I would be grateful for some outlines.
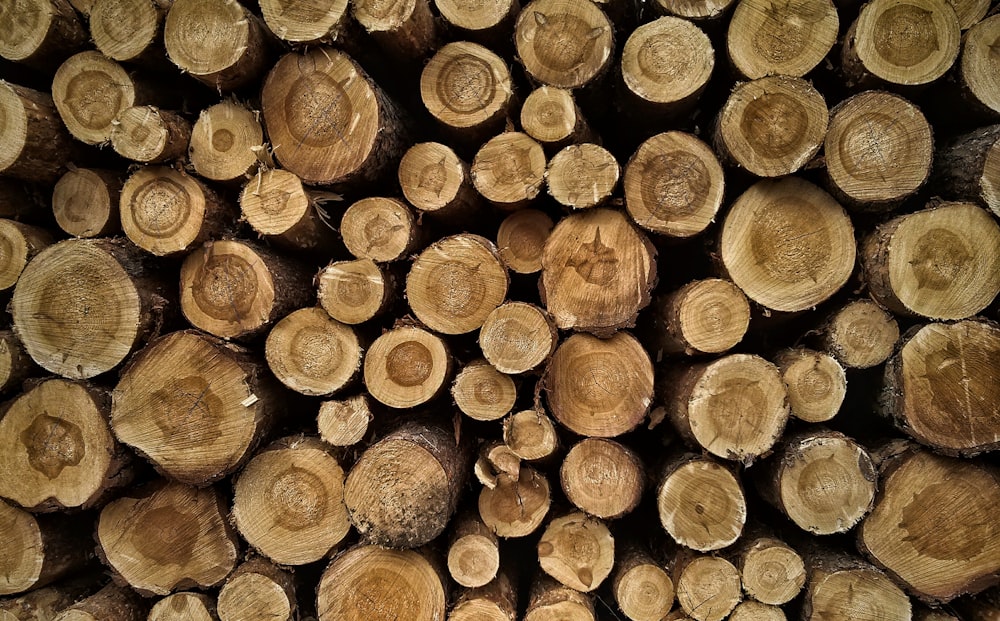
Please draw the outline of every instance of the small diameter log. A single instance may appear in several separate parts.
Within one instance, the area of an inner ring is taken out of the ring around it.
[[[290,621],[298,618],[298,608],[293,575],[265,560],[258,558],[254,558],[238,566],[223,585],[219,592],[217,606],[217,613],[220,621]]]
[[[0,422],[0,467],[6,475],[0,482],[0,495],[36,512],[47,512],[75,508],[91,508],[107,498],[114,489],[132,481],[131,456],[116,443],[109,426],[110,394],[97,387],[61,379],[49,379],[32,386],[10,404]]]
[[[782,541],[768,537],[759,537],[742,544],[739,555],[737,565],[742,577],[743,588],[747,596],[759,602],[774,606],[780,606],[794,599],[806,583],[806,571],[803,560],[797,552]]]
[[[287,3],[280,0],[261,0],[260,5],[262,16],[270,31],[282,40],[295,44],[317,44],[340,39],[348,27],[348,0],[335,0],[328,2],[316,0],[307,0],[294,3]]]
[[[481,489],[478,501],[479,514],[484,523],[500,537],[507,538],[525,537],[536,531],[548,514],[551,503],[550,485],[545,476],[530,466],[521,464],[517,473],[512,476],[504,474],[498,476],[494,487],[485,486]]]
[[[0,281],[0,291],[11,289],[17,282],[26,265],[42,250],[53,243],[52,235],[46,229],[6,219],[0,219]]]
[[[234,0],[173,0],[165,21],[163,38],[168,57],[180,70],[219,92],[234,90],[257,81],[266,70],[270,60],[268,50],[270,36],[260,19]]]
[[[154,65],[161,65],[164,54],[162,43],[162,29],[171,0],[93,0],[88,17],[90,35],[96,48],[106,56],[118,62],[133,62]]]
[[[550,411],[560,423],[576,434],[593,437],[613,437],[632,431],[644,420],[653,398],[653,366],[648,354],[636,338],[627,332],[620,332],[609,338],[602,340],[588,334],[574,334],[561,343],[547,366],[543,382]]]
[[[103,621],[113,619],[117,621],[146,621],[149,605],[131,588],[125,587],[110,583],[94,594],[76,603],[62,611],[55,617],[53,621]]]
[[[131,241],[144,250],[156,256],[164,256],[186,252],[198,245],[220,235],[233,226],[234,210],[218,195],[195,177],[166,166],[150,166],[137,169],[126,181],[121,190],[119,209],[122,229]]]
[[[739,572],[731,563],[721,558],[701,555],[675,561],[673,572],[677,598],[681,608],[688,616],[697,621],[722,621],[730,614],[742,598],[741,579]]]
[[[163,473],[180,482],[196,485],[203,485],[232,473],[247,459],[278,416],[283,395],[263,364],[246,351],[194,331],[180,331],[159,338],[131,359],[112,395],[111,425],[117,438],[153,462]]]
[[[522,410],[504,420],[503,429],[503,441],[515,456],[526,461],[532,461],[543,460],[555,454],[560,445],[559,436],[554,422],[542,410]]]
[[[403,155],[398,168],[398,179],[406,200],[419,211],[443,222],[453,223],[472,223],[481,201],[472,185],[469,168],[449,146],[436,142],[426,142],[413,145]]]
[[[557,153],[549,162],[546,174],[548,194],[561,205],[574,209],[583,209],[598,206],[608,201],[618,185],[621,170],[614,156],[601,146],[591,143],[569,145]]]
[[[52,197],[52,209],[57,225],[70,236],[86,238],[110,236],[121,231],[119,211],[120,194],[123,183],[122,174],[118,171],[82,168],[74,168],[62,176],[54,186]]]
[[[486,319],[506,298],[509,280],[507,272],[493,243],[482,237],[469,234],[459,234],[440,240],[423,251],[414,261],[406,279],[406,298],[415,316],[430,329],[449,335],[465,334],[480,328]]]
[[[882,572],[868,564],[852,557],[829,554],[821,554],[808,557],[809,578],[806,593],[802,602],[801,620],[806,621],[818,621],[847,618],[886,621],[910,621],[912,612],[910,599]]]
[[[637,313],[650,303],[650,291],[656,279],[656,251],[649,239],[620,211],[602,208],[596,208],[573,214],[560,220],[545,243],[542,259],[542,274],[539,288],[547,309],[560,329],[572,329],[591,332],[599,336],[609,336],[619,329],[634,326]]]
[[[199,175],[207,179],[217,181],[230,181],[249,177],[263,156],[262,151],[265,147],[263,130],[257,113],[234,101],[227,100],[207,108],[201,112],[192,129],[188,154],[191,164]]]
[[[901,333],[894,317],[870,299],[859,299],[848,303],[834,312],[821,329],[820,341],[823,349],[830,352],[841,364],[848,368],[861,369],[873,367],[887,360],[892,353]]]
[[[797,312],[811,308],[828,299],[845,284],[853,271],[857,252],[852,222],[843,208],[826,192],[806,181],[793,177],[778,180],[763,180],[752,186],[738,198],[724,220],[720,241],[722,266],[730,278],[755,302],[768,309],[784,312]]]
[[[301,180],[293,173],[282,170],[260,170],[255,177],[247,181],[241,193],[239,202],[243,218],[255,232],[265,239],[271,240],[288,250],[312,252],[329,256],[339,244],[334,228],[325,218],[307,192],[303,189]]]
[[[1000,217],[1000,125],[992,125],[955,138],[947,143],[938,151],[934,166],[934,176],[932,182],[936,190],[940,190],[944,197],[977,203],[991,210],[995,216]]]
[[[729,621],[786,621],[786,616],[784,611],[780,607],[761,603],[753,600],[746,600],[737,605],[730,614]]]
[[[988,306],[1000,291],[1000,225],[983,209],[971,203],[939,203],[918,212],[900,216],[878,226],[861,244],[861,260],[871,296],[883,306],[898,314],[923,316],[933,319],[961,319],[972,316]]]
[[[689,237],[701,233],[714,221],[722,203],[725,186],[723,169],[710,147],[692,134],[676,131],[671,131],[655,135],[642,143],[626,164],[624,178],[624,191],[626,208],[635,222],[645,229],[673,237]]]
[[[537,545],[540,566],[544,572],[564,585],[582,592],[592,592],[609,576],[615,560],[614,541],[611,533],[602,521],[580,512],[573,512],[569,514],[550,520]]]
[[[478,342],[484,357],[500,372],[508,374],[526,373],[537,368],[549,359],[558,344],[558,332],[552,320],[545,311],[531,304],[520,302],[509,302],[501,305],[488,315],[480,330]]]
[[[1000,98],[997,94],[998,82],[996,75],[996,53],[993,46],[1000,35],[1000,17],[993,15],[970,28],[965,36],[958,68],[959,78],[968,99],[980,108],[988,111],[990,116],[995,118],[1000,111]]]
[[[22,382],[29,376],[37,372],[37,368],[26,351],[15,333],[11,330],[2,330],[0,334],[0,393],[15,390],[20,390]]]
[[[533,274],[541,271],[544,246],[554,226],[552,219],[544,212],[532,209],[521,209],[509,215],[501,222],[497,234],[497,246],[501,258],[509,270],[521,274]]]
[[[339,447],[352,446],[359,443],[366,437],[369,426],[374,417],[367,395],[363,393],[358,395],[344,399],[323,401],[320,406],[317,418],[318,431],[322,440],[328,444]]]
[[[327,556],[348,534],[350,525],[343,500],[345,473],[338,459],[329,448],[317,438],[297,436],[279,439],[255,455],[235,480],[233,502],[232,521],[241,535],[256,551],[279,564],[296,566],[314,562]]]
[[[513,96],[513,89],[510,73],[503,59],[481,45],[465,41],[451,42],[439,49],[423,68],[420,81],[420,95],[424,106],[437,121],[445,132],[459,141],[477,145],[501,131],[510,112]]]
[[[162,163],[181,159],[187,154],[191,137],[191,123],[177,113],[160,110],[153,106],[133,106],[122,111],[113,122],[110,139],[115,152],[127,159],[142,163]]]
[[[899,429],[921,443],[943,453],[968,456],[1000,448],[1000,387],[996,380],[1000,372],[1000,325],[983,320],[966,320],[952,324],[929,324],[908,335],[900,348],[886,366],[883,396],[885,411]]]
[[[930,177],[934,156],[934,145],[931,127],[918,107],[898,95],[877,91],[866,91],[841,102],[832,111],[824,148],[826,168],[832,192],[846,204],[861,210],[887,211],[897,206],[918,191]]]
[[[372,545],[359,545],[336,557],[323,573],[317,588],[317,609],[319,621],[370,621],[378,619],[406,619],[414,621],[439,621],[446,617],[447,582],[436,565],[425,552],[413,550],[391,550]]]
[[[520,2],[516,0],[499,0],[492,2],[465,2],[461,0],[434,0],[434,6],[447,25],[457,31],[458,39],[474,41],[495,49],[504,45],[510,46],[510,37],[515,19],[520,10]]]
[[[417,249],[420,241],[420,227],[410,207],[404,202],[398,199],[382,197],[368,197],[353,203],[343,214],[339,229],[344,244],[352,255],[359,259],[367,259],[381,263],[400,261],[406,258]]]
[[[226,520],[223,497],[212,487],[200,489],[172,482],[158,481],[150,486],[132,491],[108,504],[101,511],[97,526],[97,538],[102,557],[118,576],[141,594],[167,595],[173,590],[188,588],[207,588],[221,583],[237,565],[238,539]]]
[[[37,183],[52,183],[66,172],[70,161],[80,151],[69,134],[50,95],[6,82],[0,82],[0,114],[5,119],[0,129],[0,175]]]
[[[580,0],[534,0],[522,9],[515,24],[514,38],[517,54],[529,77],[543,84],[570,89],[581,87],[593,81],[611,67],[614,45],[612,24],[605,14],[593,3]]]
[[[847,377],[843,367],[832,355],[804,348],[780,350],[775,357],[775,363],[781,372],[783,380],[787,388],[790,413],[794,417],[809,423],[817,423],[831,420],[839,411],[847,392]]]
[[[506,443],[496,440],[486,440],[481,446],[473,470],[478,481],[488,489],[496,489],[499,480],[504,479],[511,481],[518,480],[521,466],[521,458],[514,453]]]
[[[53,373],[74,379],[90,378],[114,368],[135,348],[158,330],[168,307],[166,287],[154,277],[138,249],[122,240],[101,239],[97,240],[67,240],[47,247],[26,267],[16,285],[10,307],[15,330],[26,350],[38,365]]]
[[[512,131],[503,133],[490,139],[476,153],[471,169],[472,182],[477,192],[498,208],[505,210],[513,210],[525,207],[534,201],[539,195],[543,187],[546,164],[545,154],[541,145],[525,133]]]
[[[355,378],[360,370],[362,359],[362,348],[357,336],[352,328],[333,319],[321,308],[310,307],[295,311],[278,322],[270,332],[265,342],[265,353],[268,366],[277,378],[288,388],[309,396],[329,396],[339,391]]]
[[[187,256],[180,270],[181,307],[185,317],[193,326],[221,338],[248,338],[263,331],[277,319],[286,315],[294,309],[306,306],[311,298],[310,278],[304,267],[288,258],[256,244],[233,240],[208,242]]]
[[[182,592],[166,596],[155,603],[149,613],[147,621],[217,621],[218,618],[215,613],[216,603],[214,598],[204,594],[189,592]]]
[[[636,453],[627,447],[613,440],[594,438],[585,438],[573,446],[566,455],[560,468],[560,482],[567,499],[575,506],[589,515],[608,520],[616,519],[634,510],[643,495],[646,481],[644,464]]]
[[[961,41],[961,30],[954,8],[945,0],[917,0],[901,5],[890,0],[874,0],[865,5],[844,36],[840,60],[848,85],[866,85],[881,82],[903,87],[925,85],[943,76],[952,66],[958,57]],[[910,36],[899,37],[900,28],[906,29]]]
[[[454,512],[472,466],[473,449],[468,435],[459,436],[458,431],[433,422],[410,418],[367,448],[350,471],[345,482],[344,497],[351,523],[365,539],[377,545],[402,548],[419,547],[436,538],[445,528]]]
[[[83,531],[90,529],[88,524],[81,530],[82,521],[64,516],[35,516],[0,499],[0,524],[4,525],[4,544],[0,551],[0,577],[4,578],[0,586],[0,595],[10,595],[41,587],[84,568],[92,556],[88,543],[90,535]],[[3,618],[4,607],[0,604],[0,618]]]
[[[876,488],[876,472],[870,456],[862,446],[841,433],[812,429],[787,436],[776,451],[757,480],[761,495],[802,529],[813,534],[820,535],[847,532],[871,511]]]
[[[758,356],[750,354],[732,354],[711,362],[691,365],[677,370],[664,396],[671,422],[686,440],[721,458],[740,462],[747,465],[769,452],[782,433],[789,416],[786,387],[776,366]]]
[[[675,600],[675,591],[673,581],[665,568],[652,557],[645,548],[634,541],[627,541],[625,545],[618,545],[616,562],[611,584],[611,592],[620,611],[631,621],[662,621],[672,608]]]
[[[463,591],[448,616],[448,621],[517,621],[518,591],[508,572],[501,568],[496,578],[484,586]]]
[[[660,14],[671,15],[687,19],[697,24],[709,24],[722,18],[727,12],[734,0],[655,0],[650,7]]]
[[[319,304],[333,319],[349,325],[358,325],[384,313],[396,300],[398,292],[395,279],[392,274],[369,259],[359,259],[351,261],[340,261],[332,263],[323,269],[317,276],[317,296]]]
[[[660,347],[667,353],[682,353],[689,355],[722,353],[734,347],[744,338],[750,321],[750,306],[744,293],[730,281],[719,279],[705,279],[690,282],[654,303],[657,313],[657,334]]]
[[[31,0],[24,2],[6,5],[0,13],[0,18],[6,24],[0,35],[0,57],[49,73],[68,56],[86,47],[88,38],[85,26],[72,5],[64,0]]]
[[[430,0],[358,0],[351,3],[352,15],[368,32],[379,47],[395,60],[406,63],[422,60],[431,54],[438,46],[439,40],[438,26],[430,7]]]
[[[709,458],[686,454],[667,463],[658,489],[656,499],[661,524],[668,534],[679,544],[701,552],[707,552],[724,548],[734,543],[741,536],[747,516],[746,500],[739,478],[727,467]]]
[[[591,130],[577,105],[570,90],[548,86],[541,86],[534,90],[525,98],[520,115],[520,121],[524,132],[540,143],[549,151],[555,151],[570,144],[585,142],[594,139]]]
[[[629,35],[622,52],[621,73],[629,103],[638,111],[660,117],[677,118],[692,109],[707,85],[715,64],[715,54],[709,37],[697,26],[685,19],[668,16],[641,25]]]
[[[546,575],[542,574],[531,582],[529,603],[525,614],[524,621],[597,621],[594,601],[591,595],[563,585]]]
[[[744,78],[756,79],[771,75],[804,76],[817,67],[833,48],[838,36],[839,20],[837,8],[830,0],[807,0],[799,2],[787,2],[771,3],[766,0],[743,0],[738,3],[730,21],[726,38],[728,56],[737,72]]]
[[[435,397],[443,390],[451,371],[451,358],[445,341],[432,333],[417,327],[402,326],[384,333],[372,343],[365,355],[363,373],[365,386],[373,398],[387,406],[395,408],[410,408],[423,404]]]
[[[473,420],[488,421],[501,419],[511,411],[517,399],[517,389],[513,380],[490,365],[486,360],[478,359],[469,363],[458,372],[451,387],[451,395],[459,409]]]
[[[452,525],[447,554],[447,566],[450,576],[460,585],[472,588],[485,586],[497,577],[500,567],[500,554],[497,536],[482,521],[476,512],[467,512],[456,517]]]
[[[816,155],[823,143],[828,124],[828,111],[823,95],[804,79],[785,76],[770,76],[738,84],[733,90],[717,117],[714,135],[714,145],[718,153],[726,160],[760,177],[778,177],[798,171]]]
[[[94,591],[96,576],[92,574],[79,576],[60,581],[58,586],[49,586],[35,589],[27,592],[22,595],[0,599],[0,621],[51,621],[62,611]]]
[[[401,121],[395,107],[352,59],[343,52],[319,46],[305,53],[291,53],[282,57],[270,72],[264,83],[261,98],[264,120],[271,143],[275,145],[274,154],[282,166],[310,184],[341,184],[356,181],[372,182],[395,167],[403,149]]]

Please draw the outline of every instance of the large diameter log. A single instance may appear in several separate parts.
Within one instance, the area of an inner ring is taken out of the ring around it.
[[[910,598],[882,572],[857,558],[839,554],[823,552],[805,555],[809,576],[806,592],[802,602],[801,617],[802,621],[829,621],[848,618],[887,621],[911,621],[912,609]]]
[[[97,538],[103,558],[119,577],[142,594],[166,595],[177,588],[207,588],[221,583],[237,564],[238,539],[226,522],[223,498],[214,488],[199,489],[172,482],[158,481],[147,487],[133,491],[105,506],[98,519]]]
[[[736,69],[744,78],[755,79],[771,75],[804,76],[817,66],[829,53],[837,40],[839,21],[837,7],[829,0],[810,0],[772,4],[764,0],[741,0],[736,6],[729,24],[726,42],[728,56]]]
[[[980,109],[984,109],[994,119],[1000,112],[1000,98],[997,94],[996,55],[994,48],[1000,29],[1000,17],[993,15],[970,28],[964,38],[961,57],[958,70],[961,82],[967,95]]]
[[[162,41],[162,31],[170,0],[93,0],[88,17],[91,38],[98,50],[111,59],[120,62],[130,62],[143,63],[152,66],[162,65],[164,53]]]
[[[849,302],[835,311],[820,329],[820,341],[823,348],[828,351],[845,367],[857,369],[869,368],[885,362],[893,352],[900,335],[899,326],[894,317],[870,299],[860,299]]]
[[[257,113],[234,101],[224,101],[201,111],[193,127],[189,147],[189,156],[191,164],[199,175],[209,180],[228,181],[249,177],[262,156],[261,151],[264,147],[263,129]]]
[[[36,384],[13,401],[0,420],[0,468],[6,475],[0,482],[0,495],[36,512],[95,506],[116,488],[129,483],[132,477],[130,456],[116,442],[107,421],[110,410],[110,394],[97,387],[61,379],[51,379]]]
[[[113,393],[111,424],[118,439],[149,459],[163,472],[175,480],[196,485],[204,485],[231,473],[248,459],[253,449],[268,430],[283,407],[282,394],[262,363],[247,351],[194,331],[182,331],[169,334],[154,341],[130,361]]]
[[[734,543],[741,536],[747,516],[746,498],[738,477],[727,467],[711,459],[688,454],[672,460],[666,466],[656,494],[656,500],[661,524],[668,534],[679,544],[698,551],[707,552],[724,548]]]
[[[0,57],[44,71],[49,73],[68,56],[84,48],[87,42],[87,33],[80,17],[67,0],[30,0],[25,2],[5,3],[0,10],[0,21],[6,25],[0,32]]]
[[[46,248],[25,268],[15,288],[10,308],[15,330],[33,360],[48,371],[74,379],[86,379],[113,369],[137,346],[157,331],[169,306],[166,288],[154,278],[139,250],[123,240],[102,239],[98,240],[67,240]]]
[[[6,82],[0,81],[0,112],[4,121],[0,127],[0,176],[16,178],[31,182],[51,183],[58,179],[67,169],[70,161],[79,151],[62,122],[51,95]]]
[[[978,129],[950,140],[937,153],[932,181],[936,189],[946,198],[975,202],[989,209],[1000,218],[1000,124]]]
[[[444,529],[454,512],[471,467],[472,449],[467,433],[457,440],[457,432],[433,422],[416,419],[406,421],[367,449],[351,470],[345,482],[344,499],[352,523],[362,536],[376,545],[406,548],[419,547],[436,538]]]
[[[217,606],[217,611],[220,621],[291,621],[298,618],[298,606],[293,575],[265,560],[258,558],[252,558],[239,566],[226,580],[219,592]]]
[[[612,61],[614,45],[612,23],[596,4],[581,0],[535,0],[524,7],[519,15],[515,26],[514,39],[520,61],[531,78],[547,85],[571,89],[586,85],[608,69]]]
[[[374,341],[365,356],[363,373],[365,386],[374,399],[392,408],[411,408],[427,402],[440,393],[446,384],[452,364],[449,352],[443,339],[421,328],[403,326],[387,332]]]
[[[603,521],[577,511],[551,520],[542,535],[537,545],[540,566],[544,572],[564,585],[582,592],[591,592],[598,588],[610,574],[615,558],[613,536]]]
[[[944,453],[968,456],[1000,447],[1000,388],[996,381],[1000,368],[1000,325],[984,320],[967,320],[952,324],[928,324],[909,334],[886,367],[883,397],[885,410],[897,427],[919,442]]]
[[[4,545],[0,550],[0,595],[9,595],[39,588],[83,568],[92,556],[86,542],[90,537],[80,527],[84,522],[63,516],[35,516],[0,499],[0,522],[4,529]]]
[[[146,621],[149,606],[135,591],[130,588],[111,583],[92,595],[75,603],[64,610],[53,621],[103,621],[113,619],[117,621]]]
[[[54,186],[52,196],[52,211],[58,226],[70,236],[86,238],[109,236],[121,231],[119,211],[120,194],[123,183],[121,172],[101,169],[74,168],[63,175]]]

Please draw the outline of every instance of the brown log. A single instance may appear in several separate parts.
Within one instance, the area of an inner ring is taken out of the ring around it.
[[[492,490],[497,488],[499,481],[517,481],[520,475],[521,459],[510,448],[506,443],[496,440],[487,440],[480,447],[479,453],[473,468],[474,473],[478,481],[486,488]]]
[[[705,552],[722,549],[734,543],[741,536],[747,516],[746,499],[739,478],[727,467],[712,459],[691,454],[685,454],[669,460],[665,468],[656,496],[661,524],[668,534],[679,544],[698,551]]]
[[[775,355],[775,363],[781,372],[783,380],[787,388],[791,416],[810,423],[826,422],[838,414],[847,392],[847,379],[845,370],[832,355],[805,348],[793,348],[780,351]]]
[[[734,347],[743,339],[750,322],[750,306],[744,293],[730,281],[719,279],[703,279],[689,282],[677,290],[654,302],[658,342],[661,350],[666,353],[683,353],[689,355],[706,353],[715,354],[722,353]]]
[[[141,163],[162,163],[181,159],[187,154],[191,137],[191,124],[183,117],[176,113],[159,109],[154,106],[133,106],[120,112],[113,122],[110,139],[113,149],[122,157]]]
[[[860,299],[849,302],[834,312],[831,316],[820,328],[820,340],[822,348],[829,352],[843,365],[848,368],[861,369],[873,367],[885,361],[892,354],[900,334],[898,325],[894,317],[870,299]]]
[[[227,100],[202,110],[192,129],[189,148],[189,159],[196,172],[207,179],[226,182],[250,177],[260,160],[265,158],[263,151],[266,147],[261,124],[257,113],[234,101]]]
[[[370,424],[374,417],[367,394],[363,393],[345,399],[323,401],[320,405],[317,421],[319,433],[323,441],[333,446],[352,446],[358,444],[366,437]]]
[[[48,586],[31,590],[22,595],[0,599],[0,621],[48,621],[54,619],[60,612],[80,599],[93,592],[95,585],[95,575],[88,576],[84,575],[60,581],[58,586]]]
[[[786,621],[786,616],[784,611],[780,607],[761,603],[753,600],[746,600],[737,605],[733,610],[729,617],[729,621]]]
[[[472,3],[459,0],[434,0],[434,5],[446,24],[456,31],[457,39],[474,41],[492,49],[504,49],[503,46],[510,46],[510,33],[513,29],[514,21],[521,8],[519,0],[499,0],[495,2]]]
[[[81,168],[74,168],[63,175],[54,186],[52,196],[52,209],[56,222],[63,231],[72,236],[86,238],[110,236],[121,231],[121,222],[119,214],[120,195],[123,184],[123,178],[120,172],[112,170]]]
[[[295,311],[279,321],[269,333],[265,345],[265,354],[269,368],[284,385],[302,394],[313,396],[329,396],[341,390],[359,374],[362,360],[362,347],[352,327],[332,319],[322,308],[310,307]]]
[[[51,95],[6,82],[0,82],[0,112],[5,120],[0,130],[0,175],[31,182],[52,183],[67,171],[71,160],[81,153],[66,130]]]
[[[1000,97],[996,95],[997,81],[994,70],[995,64],[995,52],[993,47],[1000,32],[1000,19],[995,14],[976,24],[968,30],[963,39],[961,58],[958,64],[958,74],[967,100],[971,100],[973,106],[986,111],[991,118],[995,118],[1000,112]]]
[[[318,0],[305,0],[294,3],[287,3],[280,0],[261,0],[260,5],[263,18],[270,31],[283,40],[295,44],[300,43],[305,44],[341,41],[349,28],[348,0],[335,0],[331,2],[322,2]]]
[[[49,73],[70,55],[86,47],[87,33],[82,21],[70,3],[64,0],[31,0],[26,2],[6,5],[0,15],[0,19],[6,26],[0,34],[0,57]]]
[[[594,4],[580,0],[534,0],[523,8],[515,24],[514,37],[518,57],[530,77],[543,84],[570,89],[581,87],[595,80],[612,65],[614,40],[612,24],[603,11]]]
[[[738,570],[730,563],[722,558],[700,555],[686,555],[674,561],[673,574],[677,597],[680,607],[688,616],[697,621],[721,621],[727,617],[742,599],[741,580]]]
[[[937,153],[934,165],[933,186],[946,198],[978,203],[992,211],[996,216],[1000,218],[1000,124],[981,128],[948,141]]]
[[[808,0],[801,2],[782,2],[774,4],[761,0],[750,0],[737,3],[730,21],[726,40],[728,56],[738,73],[748,79],[756,79],[771,75],[804,76],[820,64],[832,49],[837,39],[839,26],[838,9],[830,0]]]
[[[483,587],[498,577],[501,559],[497,536],[482,521],[476,511],[467,511],[456,516],[452,522],[447,555],[447,568],[452,579],[460,585],[471,588]]]
[[[558,342],[558,333],[552,320],[546,312],[536,306],[521,302],[509,302],[499,306],[487,316],[479,333],[478,343],[485,358],[500,372],[510,374],[526,373],[540,367],[554,352]]]
[[[468,164],[461,160],[449,146],[436,142],[423,142],[411,146],[405,153],[400,161],[398,169],[398,180],[405,198],[420,212],[440,221],[458,224],[470,223],[478,211],[481,200],[473,187]]]
[[[216,608],[216,602],[214,598],[204,594],[189,592],[179,592],[162,598],[153,605],[148,617],[148,621],[217,621]]]
[[[259,235],[288,250],[312,252],[328,256],[340,246],[333,225],[313,197],[303,189],[301,180],[293,173],[283,170],[262,170],[246,182],[240,196],[240,206],[243,218]]]
[[[348,251],[358,259],[369,259],[379,263],[401,261],[417,250],[421,240],[421,227],[409,206],[401,200],[384,197],[368,197],[355,202],[344,212],[340,224],[340,234]]]
[[[473,420],[488,421],[501,419],[511,411],[517,398],[517,389],[512,379],[499,371],[482,358],[469,363],[458,372],[451,387],[451,395],[459,409]]]
[[[517,458],[527,461],[535,461],[544,460],[555,454],[560,449],[560,441],[557,429],[553,420],[540,409],[532,409],[520,411],[506,418],[503,423],[503,438],[506,445]]]
[[[494,487],[484,486],[480,492],[478,503],[479,513],[484,523],[500,537],[507,538],[524,537],[531,534],[541,525],[549,511],[551,501],[550,486],[545,476],[528,465],[520,465],[518,472],[512,476],[502,474],[498,476]]]
[[[10,595],[42,587],[84,568],[92,556],[87,543],[89,539],[89,525],[70,517],[60,515],[50,516],[35,516],[0,499],[0,523],[4,524],[5,542],[0,557],[0,577],[4,578],[0,590],[0,595]],[[0,605],[0,619],[4,610],[11,610],[6,605]],[[32,608],[37,607],[41,602],[26,602]],[[15,619],[23,618],[16,612],[12,612]],[[42,618],[51,619],[54,613]]]
[[[162,39],[164,22],[172,0],[92,0],[88,18],[90,36],[98,50],[111,59],[120,62],[133,62],[154,68],[158,68],[164,64],[165,52]]]
[[[537,545],[540,566],[544,572],[564,585],[582,592],[590,592],[596,589],[610,574],[615,558],[613,536],[603,521],[580,512],[573,512],[550,520]]]
[[[124,587],[110,583],[94,594],[73,604],[61,612],[55,617],[54,621],[103,621],[113,619],[117,621],[146,621],[149,606],[132,588]]]
[[[38,370],[31,358],[27,353],[17,336],[12,330],[2,330],[0,334],[0,393],[20,389],[23,381]]]
[[[542,211],[531,209],[521,209],[507,216],[499,226],[496,242],[501,259],[510,271],[521,274],[532,274],[541,271],[544,245],[554,226],[552,219]]]
[[[238,566],[226,580],[219,592],[217,604],[217,613],[220,621],[291,621],[298,618],[298,607],[293,576],[290,572],[279,568],[268,561],[258,558],[253,558]]]
[[[745,540],[740,546],[736,564],[740,572],[744,591],[753,600],[772,606],[779,606],[787,603],[797,596],[806,583],[806,569],[802,558],[795,550],[785,543],[772,537],[763,536]]]
[[[583,114],[575,102],[572,92],[566,89],[543,85],[535,89],[525,98],[520,115],[520,121],[524,132],[543,145],[546,151],[554,152],[570,144],[593,142],[595,138]]]
[[[613,440],[600,438],[585,438],[573,446],[567,453],[560,468],[560,482],[567,499],[579,509],[594,517],[610,520],[619,518],[635,509],[645,490],[646,477],[644,464],[636,453],[624,445]]]
[[[593,596],[563,585],[544,574],[540,574],[538,578],[531,582],[529,603],[525,614],[524,621],[597,621]]]
[[[0,259],[0,291],[11,289],[16,283],[26,265],[42,250],[53,242],[52,236],[46,229],[6,219],[0,219],[0,248],[4,249]]]
[[[708,25],[720,19],[727,14],[734,0],[656,0],[650,4],[657,13],[668,15],[672,15],[686,19],[698,24]]]
[[[333,262],[319,272],[316,278],[318,303],[333,319],[349,325],[362,324],[388,311],[396,301],[399,292],[394,274],[370,259],[356,259],[358,260]]]
[[[396,61],[407,62],[425,59],[439,46],[439,28],[430,8],[430,0],[359,0],[351,5],[353,16],[367,31],[382,50]]]
[[[370,395],[379,402],[393,408],[411,408],[430,401],[444,389],[451,371],[452,361],[445,341],[432,333],[417,327],[402,326],[387,332],[374,341],[366,353],[363,371],[364,383]]]
[[[909,598],[879,570],[857,558],[835,553],[806,554],[806,562],[809,577],[806,591],[802,604],[802,621],[811,621],[854,617],[865,610],[870,617],[886,621],[907,621],[911,620],[912,608]]]
[[[518,595],[515,582],[511,578],[512,573],[502,567],[496,578],[484,586],[462,591],[448,617],[448,621],[517,621]]]
[[[491,138],[477,152],[471,166],[471,178],[476,191],[496,207],[506,210],[514,210],[530,205],[539,195],[545,182],[544,178],[546,167],[545,153],[541,145],[524,132],[508,131]]]
[[[557,153],[549,162],[546,172],[547,187],[549,195],[562,205],[573,209],[583,209],[602,205],[610,199],[618,184],[621,173],[621,169],[613,155],[601,146],[591,143],[569,145]]]
[[[612,594],[619,609],[630,621],[662,621],[672,608],[675,600],[675,591],[673,582],[665,567],[656,561],[645,548],[634,540],[626,540],[625,544],[617,543],[615,568],[612,577]]]

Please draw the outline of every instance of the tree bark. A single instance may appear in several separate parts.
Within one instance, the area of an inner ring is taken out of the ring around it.
[[[243,219],[261,236],[288,250],[313,253],[327,257],[333,255],[342,247],[333,225],[313,196],[303,188],[301,181],[296,175],[287,171],[277,170],[262,170],[245,184],[239,200]]]
[[[992,211],[996,216],[1000,218],[1000,125],[991,125],[957,137],[949,141],[938,151],[934,164],[934,174],[932,184],[946,198],[978,203]]]
[[[11,13],[5,14],[9,21],[0,38],[0,57],[22,64],[50,75],[53,70],[70,55],[85,48],[87,44],[86,28],[70,3],[63,0],[32,0],[10,8]]]
[[[0,84],[0,110],[5,120],[4,130],[0,135],[0,175],[37,183],[52,183],[68,170],[71,161],[82,154],[59,118],[60,114],[50,94],[5,82]]]

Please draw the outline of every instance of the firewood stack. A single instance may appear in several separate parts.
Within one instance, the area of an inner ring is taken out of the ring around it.
[[[0,328],[0,620],[549,621],[1000,620],[1000,223],[1000,12],[977,0],[362,0],[0,0]]]

